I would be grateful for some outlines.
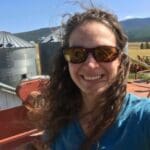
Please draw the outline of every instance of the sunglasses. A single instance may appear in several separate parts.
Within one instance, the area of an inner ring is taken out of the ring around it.
[[[116,59],[119,55],[120,54],[120,50],[116,47],[110,46],[97,46],[99,47],[91,48],[75,47],[71,47],[65,48],[63,49],[63,53],[66,61],[77,64],[80,63],[84,62],[87,58],[89,53],[92,54],[92,55],[97,62],[111,62]]]

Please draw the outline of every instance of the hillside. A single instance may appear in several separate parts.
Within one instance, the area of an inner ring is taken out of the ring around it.
[[[131,42],[140,41],[150,41],[150,18],[133,18],[135,19],[131,19],[125,20],[120,22],[122,25],[125,31],[129,38],[130,43]]]
[[[129,42],[137,42],[146,41],[150,41],[150,18],[133,18],[135,19],[130,19],[122,21],[119,22],[122,24],[124,30],[128,36],[129,40]],[[59,28],[60,27],[54,27],[50,28],[43,28],[31,31],[19,33],[14,34],[19,37],[28,41],[39,41],[42,37],[46,37],[47,36],[53,31]]]
[[[18,33],[13,34],[16,35],[16,36],[21,38],[27,41],[36,41],[37,42],[44,37],[46,37],[55,30],[59,28],[57,27],[53,27],[51,28],[43,28],[31,31]]]

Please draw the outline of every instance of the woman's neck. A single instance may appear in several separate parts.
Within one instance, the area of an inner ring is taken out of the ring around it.
[[[92,111],[93,107],[94,108],[96,100],[96,96],[91,95],[90,93],[90,95],[82,94],[83,99],[83,103],[82,112],[83,114],[88,112]]]
[[[81,95],[83,96],[83,105],[79,114],[79,121],[82,128],[85,134],[88,136],[91,131],[93,126],[93,122],[92,111],[94,108],[95,104],[95,100],[92,94],[92,96]]]

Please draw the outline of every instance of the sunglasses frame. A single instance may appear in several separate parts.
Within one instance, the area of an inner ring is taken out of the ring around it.
[[[121,52],[119,48],[114,46],[110,46],[102,45],[97,47],[91,48],[77,47],[73,47],[63,48],[63,54],[66,61],[69,62],[76,64],[83,63],[85,60],[86,62],[86,60],[90,52],[94,58],[97,62],[111,62],[117,58]],[[116,51],[116,55],[114,52],[114,56],[112,59],[105,61],[107,60],[98,60],[96,56],[95,57],[95,53],[96,49],[101,49],[101,52],[103,48],[108,48],[115,49]],[[83,50],[85,53],[85,57],[80,61],[73,61],[69,58],[66,56],[66,52],[73,49],[77,49],[75,48],[79,49],[83,49]]]

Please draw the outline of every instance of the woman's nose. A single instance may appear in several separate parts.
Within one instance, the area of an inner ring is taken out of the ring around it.
[[[85,62],[83,63],[86,65],[92,68],[94,68],[98,66],[99,66],[98,62],[96,61],[92,54],[89,54]]]

